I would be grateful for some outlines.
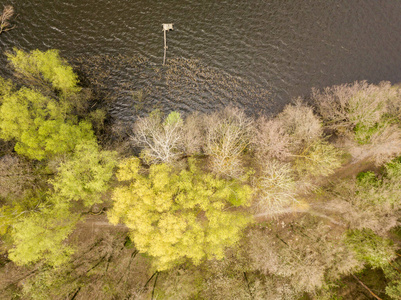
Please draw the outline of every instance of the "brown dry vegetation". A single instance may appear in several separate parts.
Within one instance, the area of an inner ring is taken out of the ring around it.
[[[149,259],[138,252],[127,238],[127,229],[113,226],[96,226],[96,224],[104,223],[107,225],[106,218],[90,218],[84,223],[80,223],[74,233],[69,238],[69,242],[77,246],[79,250],[74,254],[68,266],[62,268],[54,269],[43,264],[39,264],[31,268],[27,267],[17,268],[13,263],[9,262],[1,270],[8,273],[1,273],[0,289],[3,299],[11,298],[12,288],[18,285],[21,289],[20,296],[24,298],[35,299],[140,299],[148,299],[152,288],[147,281],[151,276],[149,269]]]

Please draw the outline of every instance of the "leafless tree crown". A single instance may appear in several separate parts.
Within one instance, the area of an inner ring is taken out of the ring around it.
[[[140,147],[143,147],[142,156],[149,163],[170,163],[183,155],[184,149],[184,138],[183,121],[177,112],[174,119],[169,120],[169,116],[163,120],[161,113],[157,111],[155,111],[147,117],[140,118],[134,125],[133,131],[134,133],[131,137],[135,144]]]
[[[240,109],[231,107],[227,107],[222,111],[206,116],[205,123],[207,124],[206,131],[205,153],[211,157],[211,169],[215,172],[220,174],[234,177],[239,175],[241,167],[241,156],[250,143],[253,126],[253,120],[246,116],[246,114]]]

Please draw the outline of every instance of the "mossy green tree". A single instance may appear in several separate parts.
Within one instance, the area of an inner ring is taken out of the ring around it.
[[[373,268],[380,268],[388,265],[388,261],[392,260],[395,256],[395,247],[392,241],[386,238],[376,235],[372,230],[368,229],[364,229],[362,230],[351,230],[346,233],[346,237],[345,241],[349,248],[354,252],[357,259],[367,264]]]
[[[396,299],[400,300],[401,298],[401,263],[399,259],[392,262],[389,261],[388,265],[382,268],[385,275],[386,279],[388,283],[386,289],[386,294],[392,298],[392,299]]]
[[[371,229],[377,234],[385,236],[387,232],[393,228],[398,226],[399,214],[401,207],[400,196],[401,198],[401,159],[399,158],[391,161],[383,166],[382,171],[378,174],[370,171],[359,173],[355,180],[343,180],[333,187],[331,193],[333,200],[326,204],[326,208],[330,208],[338,214],[344,222],[346,222],[351,229]]]
[[[252,220],[247,214],[235,208],[249,205],[252,190],[249,186],[238,181],[219,179],[214,175],[205,173],[198,168],[195,161],[189,159],[189,167],[179,172],[175,171],[167,164],[152,165],[148,171],[141,168],[139,158],[128,158],[121,163],[117,174],[118,180],[126,183],[115,189],[113,197],[114,206],[109,215],[110,222],[117,224],[120,220],[127,225],[131,231],[131,236],[138,250],[155,258],[154,263],[157,270],[166,270],[175,264],[185,262],[187,258],[195,264],[199,264],[202,260],[215,258],[223,259],[225,247],[234,245],[240,238],[242,229]]]

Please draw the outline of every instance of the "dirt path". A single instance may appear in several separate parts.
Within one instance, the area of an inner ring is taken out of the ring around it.
[[[86,218],[84,222],[80,222],[78,226],[85,227],[90,227],[94,226],[99,227],[113,227],[117,228],[119,227],[123,228],[127,228],[127,226],[123,224],[120,224],[114,225],[108,222],[106,214],[94,215],[89,214]]]

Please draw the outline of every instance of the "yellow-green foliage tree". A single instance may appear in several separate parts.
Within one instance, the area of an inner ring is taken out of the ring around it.
[[[198,264],[205,259],[223,259],[225,248],[233,245],[239,240],[241,232],[251,220],[249,216],[233,207],[245,206],[249,204],[252,191],[249,186],[238,181],[219,179],[214,175],[205,173],[198,168],[193,160],[189,160],[189,168],[176,172],[167,164],[152,165],[147,172],[142,169],[138,158],[129,158],[120,163],[117,179],[125,184],[115,189],[113,196],[114,206],[109,215],[110,222],[117,224],[120,220],[131,229],[131,236],[138,250],[155,258],[154,265],[159,270],[164,270],[189,258],[194,264]]]
[[[0,97],[3,97],[4,95],[8,95],[12,92],[13,88],[14,88],[11,80],[7,80],[1,77],[0,78]]]
[[[33,212],[22,218],[13,225],[13,234],[14,246],[9,252],[9,258],[18,265],[26,265],[37,262],[41,260],[50,265],[58,266],[68,261],[70,255],[75,251],[64,242],[75,227],[76,222],[79,220],[79,215],[71,213],[67,204],[55,200],[56,204],[51,207],[42,207],[41,213]]]
[[[8,59],[15,72],[15,75],[21,79],[25,83],[29,85],[33,85],[45,88],[52,88],[56,92],[60,92],[65,97],[80,91],[82,89],[77,85],[78,81],[78,76],[74,73],[72,68],[65,59],[61,58],[58,50],[52,49],[44,52],[39,50],[34,50],[29,53],[15,48],[13,52],[6,53]]]
[[[85,98],[78,84],[78,78],[66,61],[59,56],[58,51],[54,50],[43,52],[35,50],[28,53],[21,50],[14,50],[14,53],[6,53],[18,82],[18,87],[9,80],[0,78],[0,139],[16,142],[15,149],[17,153],[36,160],[51,159],[56,155],[63,160],[55,177],[48,182],[53,184],[54,192],[44,192],[48,187],[47,178],[34,188],[18,195],[9,193],[17,189],[5,189],[3,194],[9,200],[0,209],[0,215],[4,222],[0,226],[0,234],[13,241],[13,248],[9,250],[9,258],[21,266],[42,260],[52,265],[59,265],[67,261],[72,250],[66,243],[66,239],[73,230],[79,217],[79,212],[72,204],[72,200],[82,200],[86,206],[99,202],[100,194],[106,190],[116,164],[116,156],[114,152],[99,150],[90,122],[80,119],[77,115],[85,105]],[[40,167],[34,171],[37,176],[46,169],[38,170],[44,163],[30,162]],[[21,178],[26,182],[29,174],[20,173]],[[4,175],[12,175],[13,171]]]
[[[79,122],[72,112],[77,103],[75,98],[80,98],[77,94],[80,90],[77,77],[70,66],[58,56],[58,52],[53,50],[42,52],[37,50],[27,53],[16,49],[14,54],[8,53],[8,59],[15,70],[15,74],[23,79],[23,83],[29,84],[30,87],[22,86],[19,90],[9,82],[2,79],[0,83],[1,90],[0,95],[0,138],[7,141],[12,140],[16,141],[15,151],[32,159],[40,160],[52,155],[72,151],[78,142],[85,140],[94,140],[91,124],[85,121]]]
[[[55,177],[51,182],[57,194],[67,199],[76,201],[82,199],[85,205],[88,206],[101,202],[100,194],[107,190],[109,181],[113,175],[113,170],[116,165],[116,152],[100,150],[98,145],[93,142],[78,144],[71,158],[61,164]]]
[[[54,179],[49,182],[53,184],[54,192],[43,194],[41,198],[37,199],[29,193],[24,199],[18,199],[15,204],[0,207],[0,216],[3,222],[0,226],[0,235],[10,234],[14,246],[9,252],[9,259],[20,265],[25,265],[42,260],[51,265],[57,266],[67,262],[73,250],[65,241],[74,229],[80,214],[73,207],[73,201],[80,200],[87,206],[101,202],[100,195],[108,189],[108,183],[113,174],[113,170],[116,164],[116,153],[109,151],[101,151],[95,142],[78,144],[71,157],[61,164]]]

